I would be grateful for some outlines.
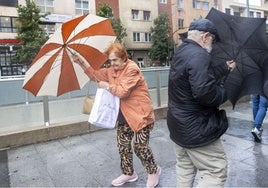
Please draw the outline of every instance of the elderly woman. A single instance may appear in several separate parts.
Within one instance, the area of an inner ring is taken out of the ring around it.
[[[161,169],[155,162],[153,154],[149,144],[150,133],[153,128],[155,119],[152,102],[149,93],[147,85],[142,73],[136,63],[128,59],[126,51],[122,45],[118,43],[112,43],[105,52],[111,64],[111,67],[98,70],[95,70],[87,64],[82,62],[81,60],[77,61],[82,67],[90,79],[98,82],[98,87],[107,89],[109,91],[120,98],[120,109],[118,117],[117,132],[117,144],[121,161],[121,165],[122,175],[112,181],[112,186],[120,186],[127,182],[133,182],[137,180],[138,176],[135,172],[133,166],[133,158],[132,141],[134,137],[134,151],[137,156],[146,170],[148,175],[146,187],[155,187],[159,181],[159,177],[161,173]]]

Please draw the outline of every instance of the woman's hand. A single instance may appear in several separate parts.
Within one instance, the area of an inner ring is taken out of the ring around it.
[[[84,63],[86,62],[82,61],[81,57],[80,59],[79,56],[74,54],[72,57],[73,57],[73,61],[78,64],[85,70],[89,67],[88,63]]]
[[[101,88],[109,90],[109,83],[104,81],[99,81],[101,82],[97,82],[99,83],[97,84],[99,88]]]

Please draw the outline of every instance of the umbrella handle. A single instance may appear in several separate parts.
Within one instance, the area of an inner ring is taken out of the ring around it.
[[[228,73],[225,75],[220,79],[219,80],[218,84],[219,82],[219,85],[224,86],[226,80],[228,76],[231,71],[232,70],[228,69]]]
[[[86,66],[87,64],[82,61],[77,55],[73,54],[73,61],[81,66],[83,70],[87,70],[88,67]]]

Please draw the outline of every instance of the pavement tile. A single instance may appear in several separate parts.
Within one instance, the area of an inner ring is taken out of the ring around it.
[[[0,186],[10,185],[12,187],[112,187],[110,183],[115,178],[121,174],[119,156],[117,152],[116,139],[116,129],[111,130],[101,130],[87,134],[79,135],[56,140],[19,147],[0,152]],[[264,123],[263,143],[255,143],[250,132],[252,124],[250,102],[237,105],[234,109],[226,107],[230,125],[227,131],[221,138],[228,158],[228,178],[225,187],[268,187],[268,124],[267,117]],[[173,148],[173,143],[169,138],[169,132],[166,123],[166,119],[161,119],[156,122],[151,135],[150,144],[154,154],[156,162],[162,167],[162,173],[158,187],[175,187],[176,183],[175,162],[175,156]],[[138,158],[134,154],[134,167],[139,176],[137,181],[123,185],[122,187],[143,187],[146,185],[147,175]]]

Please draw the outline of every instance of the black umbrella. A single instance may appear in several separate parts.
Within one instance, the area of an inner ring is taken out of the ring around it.
[[[237,62],[237,68],[229,74],[225,82],[225,87],[227,90],[228,98],[233,105],[243,96],[254,93],[264,94],[264,83],[268,78],[268,47],[265,34],[266,20],[265,18],[252,18],[235,16],[229,15],[212,8],[206,18],[212,21],[217,29],[220,38],[220,42],[216,42],[213,47],[212,53],[213,65],[214,67],[221,66],[226,63],[227,60],[233,60]]]

